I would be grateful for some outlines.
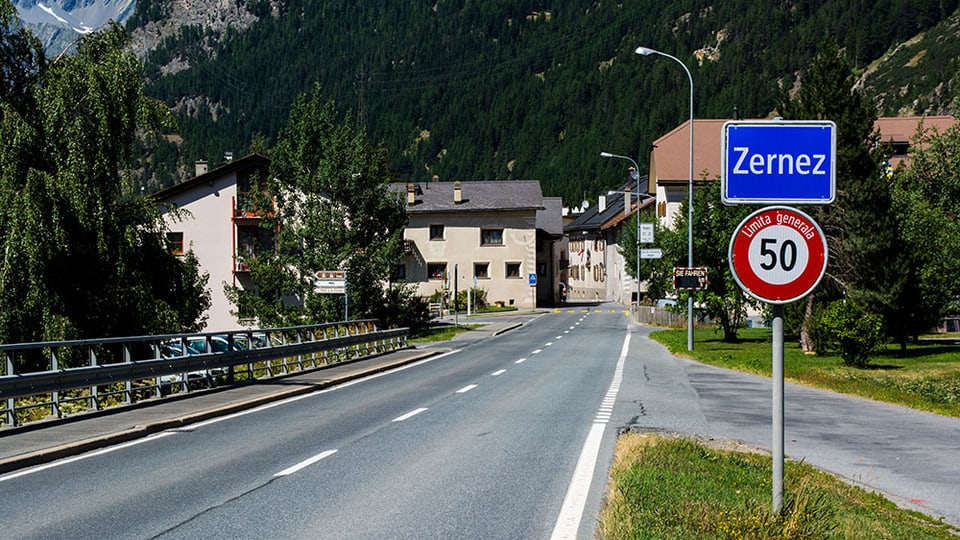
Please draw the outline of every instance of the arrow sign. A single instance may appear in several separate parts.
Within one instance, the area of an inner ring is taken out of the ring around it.
[[[661,259],[663,255],[662,249],[658,248],[651,248],[647,249],[640,249],[640,259]]]

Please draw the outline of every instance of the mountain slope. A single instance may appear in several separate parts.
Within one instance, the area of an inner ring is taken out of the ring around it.
[[[80,35],[88,33],[100,28],[112,20],[122,23],[128,19],[135,9],[136,0],[13,0],[20,20],[36,34],[43,42],[48,55],[55,56],[61,52]]]
[[[623,177],[622,163],[598,158],[600,150],[634,156],[644,168],[651,141],[688,118],[688,87],[684,71],[669,59],[633,55],[639,44],[678,56],[693,73],[696,117],[731,117],[736,106],[741,117],[765,117],[774,110],[780,85],[790,87],[823,38],[838,40],[852,65],[861,70],[893,47],[932,29],[955,13],[957,0],[733,0],[721,3],[699,0],[607,2],[486,0],[424,2],[308,0],[257,1],[231,5],[205,0],[142,0],[131,23],[135,36],[151,35],[155,44],[142,47],[152,94],[163,99],[179,114],[184,162],[206,157],[215,165],[225,152],[243,153],[258,136],[272,142],[285,121],[293,98],[319,80],[326,94],[366,126],[371,139],[387,146],[395,170],[402,180],[420,180],[436,174],[445,180],[532,178],[542,180],[546,195],[561,195],[568,203],[617,184]],[[903,83],[881,79],[877,69],[867,79],[867,89],[876,95],[891,96]],[[947,81],[956,75],[947,68],[926,78]],[[201,8],[222,16],[196,17]]]
[[[956,114],[960,84],[960,14],[955,12],[952,16],[925,32],[895,46],[880,58],[868,66],[860,80],[860,87],[869,95],[875,98],[884,116],[935,115]]]

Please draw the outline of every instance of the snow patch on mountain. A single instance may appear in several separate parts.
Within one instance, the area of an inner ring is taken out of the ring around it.
[[[122,23],[132,14],[137,0],[14,0],[20,20],[30,27],[52,27],[81,34],[89,33],[103,26],[112,20]]]

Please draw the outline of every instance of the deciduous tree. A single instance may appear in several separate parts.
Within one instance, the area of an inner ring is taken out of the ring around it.
[[[315,85],[312,92],[299,96],[294,102],[288,122],[272,152],[268,186],[275,202],[275,211],[266,215],[264,226],[278,231],[278,248],[272,256],[259,258],[250,269],[256,288],[244,291],[234,291],[240,304],[252,310],[264,325],[280,325],[341,320],[347,312],[340,295],[319,294],[314,289],[315,273],[322,270],[347,271],[349,317],[371,316],[384,302],[384,288],[392,265],[400,259],[403,226],[406,222],[404,203],[398,194],[388,191],[391,174],[385,150],[368,144],[365,131],[348,118],[340,118],[332,101],[324,101],[319,85]]]
[[[124,172],[138,130],[156,128],[171,119],[165,106],[143,95],[143,82],[135,56],[124,48],[128,37],[118,24],[81,38],[75,55],[64,55],[48,63],[31,57],[37,50],[30,47],[17,49],[25,53],[3,59],[4,81],[22,81],[6,85],[0,122],[0,256],[0,342],[76,339],[196,330],[202,326],[200,316],[209,302],[205,277],[199,274],[195,258],[181,261],[166,251],[162,218],[155,204],[131,190],[131,177]],[[0,38],[29,45],[36,41],[23,30],[11,31],[11,19],[5,18]]]
[[[900,232],[901,250],[906,263],[901,268],[905,283],[897,300],[898,314],[890,326],[894,335],[904,346],[907,339],[936,325],[947,312],[960,310],[960,233],[960,131],[960,127],[954,126],[941,133],[921,127],[913,141],[909,165],[896,171],[890,179],[895,211]]]

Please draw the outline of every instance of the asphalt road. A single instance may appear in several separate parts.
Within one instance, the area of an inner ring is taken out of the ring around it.
[[[633,325],[619,308],[597,311],[566,310],[541,316],[517,329],[405,367],[252,410],[191,425],[40,468],[0,476],[4,538],[304,538],[592,538],[618,431],[628,428],[674,432],[741,441],[762,448],[770,448],[771,380],[678,359],[646,337],[652,329]],[[903,505],[960,525],[960,420],[787,384],[786,393],[786,454],[886,494]]]
[[[0,504],[5,505],[3,536],[14,538],[104,538],[166,538],[550,538],[554,531],[586,439],[596,423],[603,426],[605,460],[612,456],[615,428],[596,419],[610,390],[629,330],[627,316],[618,311],[599,313],[564,313],[545,315],[524,327],[450,354],[438,356],[383,374],[238,414],[195,424],[44,468],[0,477]],[[566,534],[590,538],[605,482],[606,466],[591,471],[580,511],[591,510]]]

